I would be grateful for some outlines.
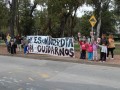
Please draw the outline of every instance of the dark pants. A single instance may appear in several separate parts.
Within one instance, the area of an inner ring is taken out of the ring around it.
[[[15,44],[13,50],[14,48],[14,54],[16,54],[16,47]]]
[[[9,42],[6,42],[7,50],[10,54],[10,52],[11,48],[10,50],[11,46]]]
[[[86,50],[82,50],[81,53],[80,59],[86,59]]]
[[[100,56],[101,60],[100,58],[101,61],[106,61],[106,53],[102,52],[101,53],[101,58]]]
[[[12,45],[10,49],[11,53],[12,54],[16,54],[16,46],[14,45]]]
[[[109,58],[109,52],[111,52],[111,55],[113,59],[114,57],[114,53],[113,52],[115,48],[108,48],[107,58],[108,56]]]
[[[11,48],[10,45],[7,45],[7,51],[10,53]]]
[[[24,49],[24,54],[28,54],[27,53],[28,49],[27,51],[28,46],[25,46]]]
[[[14,54],[14,45],[12,45],[10,49],[10,53],[13,54]]]

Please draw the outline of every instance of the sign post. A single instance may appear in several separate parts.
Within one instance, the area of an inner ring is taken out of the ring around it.
[[[94,37],[94,32],[93,28],[95,25],[97,21],[94,15],[93,14],[89,20],[90,23],[92,27],[91,29],[93,30],[91,31],[92,33],[91,37]]]

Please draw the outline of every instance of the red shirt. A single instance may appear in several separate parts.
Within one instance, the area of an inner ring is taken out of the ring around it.
[[[88,45],[88,52],[93,52],[93,46],[92,45]]]
[[[88,47],[87,43],[82,43],[81,47],[83,51],[84,50],[87,50],[87,45]]]

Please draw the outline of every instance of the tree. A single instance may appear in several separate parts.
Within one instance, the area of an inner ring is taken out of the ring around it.
[[[115,8],[115,14],[119,16],[120,16],[120,0],[114,0],[115,4],[114,10]]]
[[[9,16],[8,14],[9,10],[6,6],[6,4],[2,1],[4,0],[0,0],[0,32],[4,32],[6,27],[8,26],[8,22]]]
[[[110,3],[113,1],[111,0],[88,0],[91,1],[87,3],[91,5],[92,5],[94,10],[95,17],[97,18],[97,23],[95,27],[97,31],[98,35],[97,34],[98,37],[101,36],[102,33],[114,33],[115,31],[115,23],[112,22],[114,22],[113,18],[114,18],[112,11],[108,10],[110,9]]]
[[[75,22],[76,12],[79,6],[81,6],[84,2],[84,0],[74,0],[76,1],[70,0],[63,0],[65,1],[61,0],[48,0],[47,2],[46,0],[47,12],[48,10],[47,19],[47,23],[45,25],[44,31],[47,32],[47,31],[54,36],[55,34],[55,37],[63,37],[66,31],[66,30],[64,29],[69,28],[70,32],[69,36],[72,36],[73,29],[75,25]],[[68,22],[69,20],[70,22],[70,23]]]
[[[30,35],[34,33],[33,29],[34,25],[34,15],[33,14],[35,9],[37,5],[37,4],[34,0],[34,2],[33,6],[30,2],[30,0],[20,0],[19,5],[19,12],[20,10],[19,15],[19,24],[21,28],[20,29],[21,33],[26,36],[26,35]]]
[[[47,22],[47,16],[46,18],[47,10],[42,10],[44,11],[35,11],[34,15],[35,13],[34,21],[35,19],[35,24],[36,34],[45,35],[46,32],[44,30],[45,27],[44,27]],[[52,33],[52,32],[51,31],[51,33]]]
[[[11,37],[14,38],[14,32],[15,24],[16,10],[17,0],[12,0],[12,2],[8,1],[10,8],[10,13],[9,24],[9,28],[10,30],[9,29]]]
[[[80,18],[77,19],[77,25],[76,25],[74,30],[76,34],[79,32],[82,34],[80,35],[89,36],[90,36],[91,26],[89,22],[89,19],[91,15],[91,12],[87,13]]]
[[[4,9],[8,9],[8,13],[5,16],[6,19],[8,14],[9,16],[9,24],[12,37],[14,36],[14,32],[16,32],[23,35],[39,34],[46,35],[50,35],[53,37],[59,37],[70,36],[74,36],[78,30],[86,30],[86,31],[82,31],[80,31],[86,35],[90,34],[87,32],[85,32],[88,30],[90,30],[91,26],[90,27],[89,19],[92,14],[90,13],[86,13],[81,19],[77,18],[76,13],[79,7],[86,3],[87,5],[91,5],[93,7],[94,11],[93,13],[97,19],[97,23],[94,28],[95,30],[100,31],[100,36],[105,30],[105,33],[113,33],[115,29],[114,30],[115,24],[115,19],[113,18],[117,17],[118,18],[119,16],[117,12],[118,11],[119,13],[119,0],[114,0],[116,1],[115,6],[116,4],[115,10],[116,14],[112,11],[109,10],[110,6],[111,0],[69,0],[33,0],[33,3],[31,3],[31,0],[12,0],[12,2],[9,1],[10,8],[5,6]],[[1,13],[3,10],[3,0],[0,0],[2,4],[0,11]],[[41,8],[41,10],[39,11],[35,8],[39,5]],[[7,23],[7,21],[5,24],[6,27]],[[79,22],[79,20],[81,21],[83,22]],[[16,30],[18,31],[14,31],[14,29]],[[4,13],[6,13],[5,10]],[[80,27],[78,26],[79,24],[80,26]],[[5,0],[7,1],[9,0]]]

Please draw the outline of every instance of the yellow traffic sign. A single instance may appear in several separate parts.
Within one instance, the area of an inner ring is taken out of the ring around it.
[[[94,15],[92,15],[90,19],[89,20],[89,21],[92,26],[93,27],[94,27],[97,21]]]

